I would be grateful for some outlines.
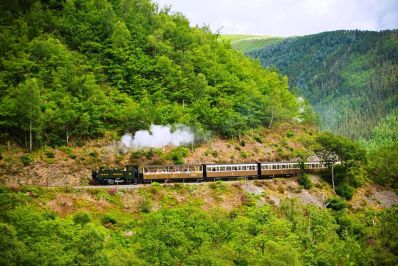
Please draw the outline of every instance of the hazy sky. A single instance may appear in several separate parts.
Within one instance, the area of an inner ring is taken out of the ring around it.
[[[173,11],[180,11],[191,21],[191,25],[209,25],[213,31],[219,30],[223,34],[237,33],[244,34],[264,34],[282,36],[302,35],[341,29],[352,29],[371,30],[394,29],[398,28],[398,0],[153,0],[161,6],[171,5]]]

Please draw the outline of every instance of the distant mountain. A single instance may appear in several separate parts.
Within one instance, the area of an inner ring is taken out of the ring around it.
[[[369,138],[374,127],[384,118],[398,108],[398,30],[377,32],[363,31],[337,31],[299,37],[288,38],[262,48],[251,50],[247,54],[254,58],[258,58],[263,66],[272,68],[276,67],[284,74],[288,76],[290,85],[297,93],[306,97],[320,116],[323,129],[327,129],[339,134],[357,138]]]
[[[232,34],[230,35],[224,35],[223,34],[222,39],[230,40],[231,42],[232,47],[238,50],[240,50],[244,52],[247,52],[253,49],[265,47],[265,46],[280,42],[284,39],[283,37],[279,37],[266,35],[246,35]]]

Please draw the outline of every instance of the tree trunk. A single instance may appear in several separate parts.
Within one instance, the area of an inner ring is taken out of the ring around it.
[[[69,148],[69,137],[68,126],[66,126],[66,139],[67,145]]]
[[[332,162],[332,181],[333,191],[335,194],[335,190],[334,175],[334,162]]]
[[[30,117],[29,124],[29,150],[32,151],[32,120]]]
[[[272,107],[271,120],[269,124],[269,127],[267,128],[271,128],[273,122],[274,112]]]

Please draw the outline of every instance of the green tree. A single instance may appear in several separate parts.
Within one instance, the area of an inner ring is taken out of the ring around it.
[[[35,132],[36,138],[39,138],[41,127],[41,106],[40,87],[39,82],[36,78],[31,78],[26,80],[17,87],[14,95],[16,104],[15,105],[16,108],[15,113],[17,114],[18,120],[20,124],[21,129],[29,133],[29,150],[32,151],[33,143],[33,135]]]

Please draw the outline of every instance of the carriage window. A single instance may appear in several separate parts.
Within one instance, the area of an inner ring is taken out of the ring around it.
[[[227,171],[231,171],[231,166],[227,166],[226,169]]]
[[[225,171],[225,166],[221,166],[223,167],[220,167],[220,171]]]

